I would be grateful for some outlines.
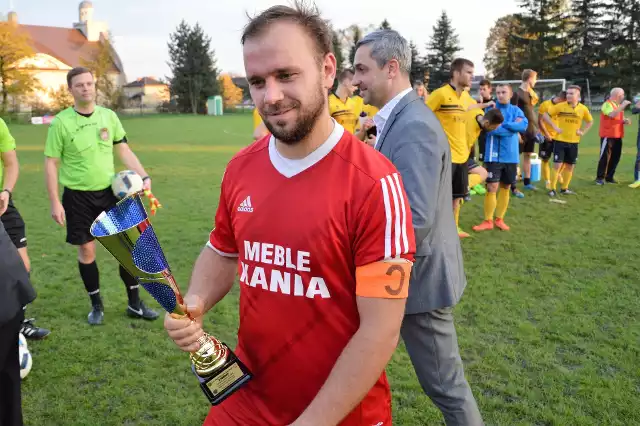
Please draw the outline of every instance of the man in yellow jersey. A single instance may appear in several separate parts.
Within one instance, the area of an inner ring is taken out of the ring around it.
[[[328,102],[330,115],[350,133],[355,134],[358,127],[361,109],[361,105],[352,97],[356,89],[352,84],[354,73],[349,69],[344,69],[339,76],[339,83],[336,91],[329,96]]]
[[[379,109],[372,105],[365,104],[363,98],[358,95],[354,95],[352,99],[354,103],[354,108],[356,111],[360,111],[359,118],[355,134],[359,139],[371,146],[375,145],[377,130],[374,128],[375,124],[372,118],[378,113]]]
[[[450,144],[452,163],[452,190],[454,215],[460,238],[469,237],[468,233],[462,231],[459,227],[459,215],[462,202],[469,193],[468,171],[467,162],[470,152],[469,145],[467,141],[467,111],[473,100],[465,88],[471,86],[474,70],[474,65],[470,60],[459,58],[453,61],[451,65],[451,79],[450,83],[432,92],[427,100],[427,105],[435,114],[443,128]]]
[[[253,130],[254,128],[253,137],[254,141],[262,138],[268,134],[269,132],[264,123],[259,113],[257,108],[254,108],[253,113]]]
[[[560,168],[564,164],[562,173],[563,181],[560,194],[571,195],[576,193],[568,189],[578,157],[578,145],[581,138],[593,126],[593,118],[588,108],[579,102],[581,90],[580,86],[572,85],[567,90],[567,101],[553,106],[545,113],[544,118],[547,124],[552,127],[557,134],[553,142],[554,146],[554,166],[551,177],[551,188],[548,195],[554,198],[557,194],[556,189]],[[557,124],[551,119],[556,119]]]
[[[552,127],[546,124],[544,120],[544,116],[552,106],[566,101],[566,91],[561,91],[552,98],[543,102],[540,106],[538,113],[539,128],[546,140],[539,145],[539,156],[542,161],[542,177],[545,182],[547,190],[550,190],[551,180],[549,161],[553,153],[553,141],[556,136],[556,134]],[[557,126],[558,122],[554,120],[554,121]]]

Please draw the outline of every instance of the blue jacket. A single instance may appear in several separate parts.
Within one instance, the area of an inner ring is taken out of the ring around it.
[[[487,162],[512,163],[518,164],[519,160],[519,133],[524,133],[528,125],[528,121],[523,112],[519,107],[509,104],[504,104],[496,103],[496,107],[501,111],[504,117],[504,122],[495,130],[487,134],[484,161]],[[519,117],[523,121],[516,122]]]

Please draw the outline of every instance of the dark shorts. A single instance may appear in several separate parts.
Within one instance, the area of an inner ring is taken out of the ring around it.
[[[553,156],[553,152],[554,142],[552,141],[545,141],[539,145],[539,155],[540,159],[544,160],[548,160]]]
[[[488,176],[486,182],[489,183],[501,183],[505,185],[510,185],[516,182],[517,173],[517,169],[518,165],[514,163],[508,163],[488,162],[490,163],[485,163],[485,167],[488,173]]]
[[[578,143],[569,143],[557,141],[553,141],[554,147],[553,151],[554,155],[554,163],[563,163],[573,165],[577,164],[578,154]]]
[[[535,137],[536,136],[531,136],[523,135],[523,143],[519,144],[519,149],[520,153],[533,153],[535,149],[535,145],[537,141]]]
[[[27,241],[25,229],[25,224],[19,212],[14,205],[12,200],[10,200],[8,207],[5,213],[0,217],[7,233],[15,246],[19,249],[27,246]]]
[[[64,188],[62,199],[63,207],[65,211],[67,235],[66,242],[73,245],[81,245],[94,240],[90,233],[90,228],[94,221],[102,212],[111,208],[118,202],[110,187],[103,190],[95,191],[81,191]]]
[[[469,173],[475,168],[480,167],[480,165],[471,157],[470,157],[466,164],[467,164],[467,168]]]
[[[467,163],[452,163],[452,191],[453,199],[457,199],[464,198],[469,194],[468,171]]]

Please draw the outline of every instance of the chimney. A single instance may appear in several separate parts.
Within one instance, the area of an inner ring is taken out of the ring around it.
[[[16,12],[14,11],[10,11],[12,12],[9,12],[7,20],[10,24],[14,25],[18,25],[18,16]]]

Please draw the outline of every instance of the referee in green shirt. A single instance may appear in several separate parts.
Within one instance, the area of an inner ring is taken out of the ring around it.
[[[128,146],[125,130],[114,111],[95,105],[96,91],[94,78],[89,68],[77,67],[67,73],[67,83],[74,100],[74,106],[60,112],[51,123],[45,145],[45,169],[47,189],[51,205],[51,215],[54,221],[61,226],[66,225],[67,232],[66,241],[78,247],[79,272],[92,303],[92,309],[88,316],[88,323],[94,325],[102,323],[104,310],[99,291],[99,276],[94,238],[90,235],[90,227],[100,213],[114,206],[118,201],[111,189],[111,180],[114,174],[114,150],[126,168],[134,171],[143,177],[145,190],[151,188],[151,180],[136,156]],[[131,318],[158,319],[158,314],[149,308],[140,300],[138,283],[124,268],[120,267],[120,276],[126,287],[129,302],[126,312]],[[59,184],[64,187],[61,203],[59,195]]]

